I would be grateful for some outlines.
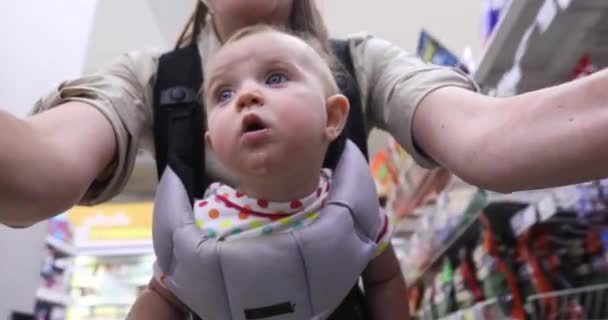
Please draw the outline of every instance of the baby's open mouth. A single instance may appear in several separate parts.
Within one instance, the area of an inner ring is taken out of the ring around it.
[[[267,127],[261,119],[260,117],[254,114],[250,114],[246,116],[245,116],[243,120],[243,133],[248,133],[267,129]]]

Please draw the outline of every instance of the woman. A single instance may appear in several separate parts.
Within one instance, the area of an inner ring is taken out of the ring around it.
[[[420,164],[427,166],[442,165],[467,181],[485,188],[504,192],[568,184],[608,176],[608,168],[604,165],[608,159],[608,92],[608,73],[600,72],[587,78],[551,88],[502,99],[486,97],[475,92],[476,85],[466,76],[452,69],[426,65],[392,44],[371,36],[357,36],[349,39],[351,52],[368,128],[378,127],[391,133]],[[128,180],[139,145],[148,148],[152,145],[152,95],[159,54],[135,52],[122,57],[112,65],[94,74],[67,82],[37,103],[34,116],[22,120],[0,111],[0,170],[4,173],[0,183],[0,222],[15,227],[27,226],[64,211],[77,203],[90,205],[106,201],[119,192]],[[190,38],[198,41],[203,64],[230,34],[241,27],[262,22],[285,26],[296,31],[309,32],[326,43],[327,33],[313,0],[209,0],[198,3],[188,32],[180,38],[180,44],[186,44]],[[207,166],[209,176],[229,182],[231,176],[211,159]]]

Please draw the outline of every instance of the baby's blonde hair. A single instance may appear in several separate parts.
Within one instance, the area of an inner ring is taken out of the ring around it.
[[[251,36],[268,32],[277,32],[289,35],[297,38],[301,40],[315,51],[315,52],[327,66],[329,70],[329,74],[319,75],[324,83],[328,95],[336,94],[340,92],[333,75],[341,71],[341,70],[332,53],[328,51],[326,47],[317,38],[305,33],[298,33],[277,27],[263,24],[259,24],[240,29],[233,34],[231,36],[224,44],[225,45],[238,41]]]

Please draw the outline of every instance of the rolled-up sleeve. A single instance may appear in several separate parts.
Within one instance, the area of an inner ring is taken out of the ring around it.
[[[158,54],[153,52],[134,52],[123,55],[113,63],[92,74],[73,80],[64,82],[35,104],[32,114],[39,113],[57,106],[69,101],[78,101],[86,103],[100,111],[110,122],[115,134],[117,145],[117,153],[109,171],[95,181],[80,202],[81,205],[92,205],[109,200],[123,189],[132,171],[142,136],[151,134],[152,118],[153,88],[158,61]]]
[[[352,58],[361,92],[368,127],[375,126],[390,133],[408,152],[418,164],[427,168],[436,166],[435,162],[416,146],[412,133],[412,122],[416,109],[425,96],[437,89],[448,86],[456,86],[478,91],[478,87],[471,78],[459,70],[453,68],[427,64],[422,61],[416,56],[385,40],[365,34],[359,34],[349,37]]]

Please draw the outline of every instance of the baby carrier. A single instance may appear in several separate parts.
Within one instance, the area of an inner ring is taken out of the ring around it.
[[[162,177],[158,192],[154,221],[154,245],[158,260],[157,267],[167,278],[167,287],[190,307],[199,306],[193,312],[204,319],[307,319],[317,315],[319,319],[365,319],[365,310],[361,292],[357,284],[357,276],[341,284],[338,275],[345,273],[342,266],[330,267],[323,276],[334,275],[321,284],[336,286],[332,290],[322,287],[327,294],[320,294],[311,287],[318,284],[309,281],[318,268],[300,265],[292,270],[293,280],[300,279],[301,283],[282,283],[277,279],[266,279],[277,296],[266,293],[260,284],[238,278],[236,270],[254,262],[258,269],[263,265],[280,266],[276,261],[260,261],[254,258],[264,256],[252,249],[283,253],[288,256],[319,245],[329,249],[320,227],[315,233],[315,240],[286,233],[277,236],[293,238],[287,241],[278,241],[265,238],[235,247],[208,239],[194,225],[191,206],[194,199],[201,198],[210,181],[205,174],[204,133],[204,110],[198,93],[203,80],[201,62],[197,46],[192,44],[161,56],[154,95],[154,127],[158,176]],[[382,222],[367,219],[379,219],[376,197],[367,199],[352,195],[374,194],[375,190],[361,152],[366,155],[366,137],[359,91],[354,75],[348,44],[344,41],[331,41],[332,49],[346,70],[336,76],[337,84],[350,101],[351,107],[346,127],[340,138],[330,145],[324,166],[337,170],[335,177],[345,187],[343,192],[333,183],[335,192],[330,195],[328,210],[339,211],[342,218],[354,223],[364,223],[343,232],[357,238],[336,240],[341,244],[353,244],[357,249],[334,248],[326,260],[318,260],[318,266],[331,265],[340,252],[349,252],[356,256],[344,257],[343,262],[352,266],[360,274],[373,253],[375,244],[365,232],[381,227]],[[199,271],[220,272],[208,277],[214,280],[202,286]],[[363,221],[353,211],[368,212]],[[178,262],[177,256],[192,260]],[[343,194],[351,185],[352,194]],[[347,138],[355,142],[360,151],[349,142]],[[297,293],[300,297],[290,297],[289,293]],[[320,221],[329,225],[333,225],[331,221]],[[210,301],[215,301],[218,305],[210,306]],[[338,294],[349,292],[345,297]],[[189,248],[178,247],[180,243]],[[360,188],[367,185],[372,189]],[[240,290],[227,290],[234,287]],[[278,274],[274,271],[266,274]]]

